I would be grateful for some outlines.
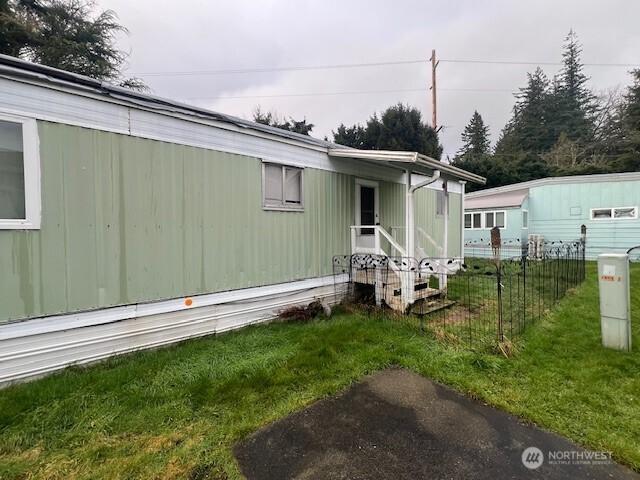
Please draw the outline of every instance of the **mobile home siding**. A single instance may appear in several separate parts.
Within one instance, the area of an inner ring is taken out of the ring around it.
[[[621,181],[619,182],[603,182],[548,185],[531,188],[529,194],[530,232],[543,235],[546,239],[568,241],[579,239],[580,233],[580,225],[587,225],[587,256],[592,259],[605,252],[621,252],[634,245],[640,244],[640,219],[596,220],[591,220],[589,211],[593,208],[626,207],[640,207],[640,181]]]
[[[261,162],[258,158],[43,121],[38,123],[42,171],[42,229],[0,232],[0,323],[15,320],[274,284],[332,274],[331,256],[350,252],[349,226],[354,222],[355,176],[311,168],[304,170],[304,212],[265,211],[262,207]],[[380,181],[380,213],[382,226],[404,225],[405,185]],[[435,190],[421,189],[417,195],[417,221],[441,242],[443,220],[434,216]],[[459,251],[460,195],[451,193],[450,256]]]
[[[304,172],[304,213],[262,210],[261,161],[256,158],[46,122],[39,122],[42,174],[42,228],[37,231],[0,231],[0,322],[17,319],[78,311],[277,283],[331,274],[331,255],[349,251],[349,227],[354,221],[354,183],[353,176],[308,168]]]

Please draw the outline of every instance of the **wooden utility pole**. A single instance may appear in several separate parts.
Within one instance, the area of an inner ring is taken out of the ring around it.
[[[433,49],[431,58],[432,80],[431,90],[432,96],[432,126],[434,130],[437,130],[437,101],[436,78],[436,69],[439,63],[436,59],[436,51],[437,50]]]

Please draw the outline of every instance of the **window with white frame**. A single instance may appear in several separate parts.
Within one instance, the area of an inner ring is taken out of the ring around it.
[[[484,224],[484,228],[490,229],[494,227],[505,228],[506,226],[506,211],[487,211],[489,212],[484,212],[485,220]]]
[[[500,228],[506,228],[506,211],[486,211],[482,212],[467,212],[464,216],[464,223],[465,229],[490,229],[496,226]]]
[[[301,211],[303,208],[303,169],[289,166],[272,163],[263,163],[263,208],[268,209]]]
[[[464,213],[464,225],[465,229],[482,229],[482,214],[479,212],[472,212],[470,213]]]
[[[591,214],[590,216],[592,220],[607,220],[638,219],[638,207],[623,207],[603,208],[599,208],[591,209]]]
[[[0,114],[0,229],[35,229],[40,228],[40,211],[41,207],[40,186],[40,171],[38,137],[36,120],[27,118]]]
[[[522,228],[524,229],[528,229],[528,210],[522,210]]]

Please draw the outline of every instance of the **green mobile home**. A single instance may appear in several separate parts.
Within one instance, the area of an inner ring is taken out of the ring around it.
[[[480,177],[413,152],[361,151],[101,83],[91,79],[0,55],[0,383],[41,375],[69,365],[94,361],[112,355],[220,332],[269,319],[286,306],[336,297],[331,258],[335,254],[368,253],[417,257],[438,256],[461,262],[464,183],[484,181]]]
[[[623,253],[632,247],[640,245],[640,220],[637,215],[640,204],[640,171],[627,173],[603,174],[547,178],[479,191],[468,194],[465,199],[465,255],[472,256],[487,250],[481,247],[488,245],[490,228],[497,225],[501,230],[501,238],[516,250],[522,245],[526,246],[529,239],[566,242],[576,240],[580,237],[581,225],[587,226],[586,245],[586,257],[594,260],[598,254],[608,252]]]

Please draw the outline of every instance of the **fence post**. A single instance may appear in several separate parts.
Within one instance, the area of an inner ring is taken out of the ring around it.
[[[497,325],[498,329],[497,334],[497,338],[499,342],[504,342],[503,317],[502,285],[502,266],[499,261],[496,266],[497,291],[498,303],[497,314],[498,312]]]
[[[581,276],[580,280],[584,282],[585,276],[585,271],[586,249],[586,241],[587,229],[586,225],[582,224],[581,227],[581,235],[580,239],[581,249],[581,261],[580,276]]]

